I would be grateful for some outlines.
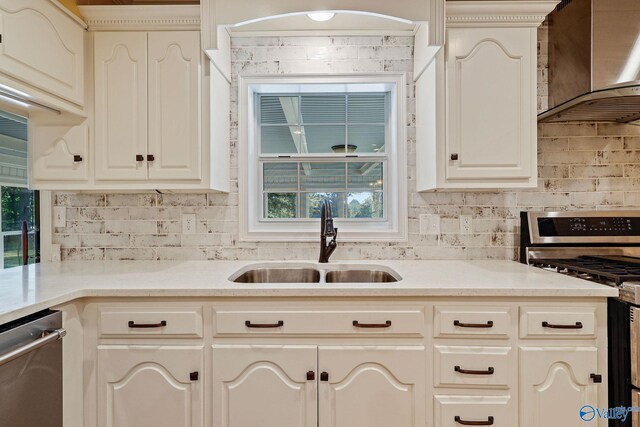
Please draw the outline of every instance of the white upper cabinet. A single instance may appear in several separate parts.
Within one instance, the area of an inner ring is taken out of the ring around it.
[[[201,111],[200,58],[201,54],[200,43],[200,34],[196,32],[151,32],[148,36],[148,62],[149,154],[153,160],[149,162],[149,179],[201,179],[201,138],[200,123]]]
[[[56,2],[45,0],[3,0],[0,4],[0,72],[19,82],[80,106],[84,105],[84,39],[85,31],[80,21],[72,17]]]
[[[147,180],[147,34],[143,32],[105,32],[95,34],[95,145],[96,149],[95,174],[97,180]]]
[[[535,119],[536,81],[536,32],[532,29],[504,28],[453,28],[447,30],[446,60],[447,92],[447,158],[446,179],[450,181],[457,180],[471,180],[512,179],[535,185],[536,125]]]
[[[161,32],[100,32],[95,34],[95,112],[96,180],[124,181],[149,180],[165,181],[200,180],[202,176],[201,111],[201,62],[200,37],[198,32],[184,31],[165,31]]]
[[[89,173],[88,161],[89,155],[89,129],[87,124],[76,126],[46,126],[30,125],[29,130],[30,140],[29,149],[31,158],[35,159],[29,171],[32,176],[32,182],[46,181],[50,180],[59,181],[87,181]]]
[[[537,187],[537,125],[536,121],[537,71],[537,28],[558,1],[456,1],[446,3],[446,41],[444,50],[425,69],[416,71],[417,190],[422,191],[442,189],[488,189]],[[416,44],[422,42],[417,33]]]

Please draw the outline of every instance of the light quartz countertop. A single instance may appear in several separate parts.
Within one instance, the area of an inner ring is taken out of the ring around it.
[[[312,262],[201,261],[114,261],[46,263],[0,270],[0,325],[26,315],[80,298],[93,297],[284,297],[379,297],[383,298],[404,297],[552,297],[593,298],[615,297],[619,294],[617,289],[510,261],[339,261],[323,264]],[[228,280],[236,271],[255,266],[308,266],[322,270],[354,268],[361,266],[375,266],[379,269],[396,272],[403,278],[399,282],[368,284],[340,283],[296,284],[246,284],[234,283]]]

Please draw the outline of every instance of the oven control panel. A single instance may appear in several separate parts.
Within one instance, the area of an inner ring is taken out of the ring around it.
[[[542,237],[565,237],[618,236],[640,236],[640,217],[593,216],[585,217],[576,216],[574,217],[564,216],[562,217],[543,217],[537,218],[539,234]]]

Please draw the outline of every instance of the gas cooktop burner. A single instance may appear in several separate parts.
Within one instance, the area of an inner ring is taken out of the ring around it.
[[[595,279],[602,281],[613,281],[616,285],[620,285],[625,282],[630,281],[640,281],[640,259],[636,258],[619,256],[606,257],[590,256],[579,256],[581,257],[566,259],[537,259],[531,260],[531,264],[545,268],[555,268],[558,272],[577,275]]]

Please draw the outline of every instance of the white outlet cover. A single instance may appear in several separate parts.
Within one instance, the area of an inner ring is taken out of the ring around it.
[[[472,234],[472,223],[473,219],[471,215],[461,215],[460,218],[460,233],[463,234]]]
[[[422,214],[419,216],[420,222],[420,235],[440,235],[440,216],[435,214]]]
[[[66,207],[62,206],[57,206],[53,208],[53,225],[54,227],[61,228],[66,227]]]
[[[196,232],[196,215],[194,214],[182,214],[182,234],[195,234]]]

